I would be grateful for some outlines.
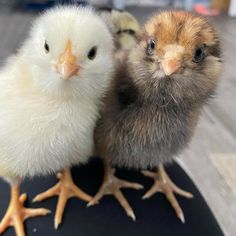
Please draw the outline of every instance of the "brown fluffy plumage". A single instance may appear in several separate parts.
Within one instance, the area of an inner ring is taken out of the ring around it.
[[[130,168],[143,168],[157,166],[157,173],[146,171],[142,173],[148,177],[154,178],[156,184],[142,197],[146,200],[156,192],[161,192],[165,194],[173,207],[179,219],[184,222],[184,214],[175,197],[175,193],[187,198],[192,198],[191,194],[179,188],[173,183],[164,170],[163,164],[170,162],[186,147],[192,136],[200,115],[202,107],[214,93],[221,72],[222,66],[220,51],[220,43],[215,29],[203,18],[180,11],[172,11],[161,13],[151,18],[145,26],[142,39],[128,54],[119,60],[112,87],[105,98],[105,105],[95,131],[95,142],[97,154],[104,158],[107,162],[116,166],[124,166]],[[119,189],[123,187],[131,187],[139,190],[140,186],[117,179],[107,166],[104,178],[104,183],[90,205],[99,200],[106,192],[113,193],[124,208],[129,216],[135,219],[134,213]]]
[[[105,99],[106,103],[102,116],[97,126],[95,134],[95,141],[98,153],[101,157],[109,158],[113,164],[131,167],[145,168],[150,165],[153,166],[171,161],[188,143],[192,135],[197,120],[202,107],[215,91],[221,69],[220,49],[218,36],[214,28],[203,18],[194,16],[185,12],[164,12],[150,19],[145,26],[145,31],[144,36],[140,42],[118,66],[117,72],[115,76],[113,86],[109,93]],[[165,48],[169,45],[179,45],[184,48],[181,58],[182,67],[177,72],[167,77],[160,69],[160,63],[165,52]],[[197,49],[205,44],[204,53],[204,59],[198,63],[193,61]],[[156,44],[155,48],[151,54],[147,52],[150,39],[154,40]]]

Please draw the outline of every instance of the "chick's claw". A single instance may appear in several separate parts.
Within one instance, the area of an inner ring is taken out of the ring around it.
[[[161,164],[158,168],[156,173],[148,171],[144,171],[142,172],[144,176],[149,177],[154,179],[154,184],[142,198],[147,199],[154,195],[155,193],[160,192],[164,194],[174,209],[178,218],[180,219],[182,223],[185,223],[184,213],[183,212],[174,194],[174,193],[189,199],[194,197],[193,196],[192,194],[184,190],[183,190],[174,184],[165,171],[164,167]]]
[[[87,202],[91,201],[92,197],[87,194],[77,187],[74,183],[69,169],[67,169],[57,175],[59,182],[54,186],[48,190],[36,196],[33,200],[33,202],[39,202],[44,200],[55,196],[59,196],[55,215],[54,220],[54,225],[55,229],[57,229],[61,223],[65,207],[68,200],[69,199],[73,197],[76,197],[83,200]]]
[[[126,214],[130,217],[135,221],[136,219],[135,215],[131,207],[126,199],[120,189],[123,188],[132,188],[137,190],[142,189],[144,188],[141,184],[129,182],[125,180],[122,180],[118,178],[114,175],[115,171],[116,170],[108,168],[110,169],[106,170],[103,182],[98,192],[94,197],[88,204],[87,206],[91,206],[97,204],[101,198],[105,195],[114,195],[114,196],[121,205],[126,212]]]
[[[11,200],[6,213],[0,224],[0,234],[2,234],[8,227],[13,226],[15,230],[17,236],[25,236],[24,225],[24,221],[29,218],[40,216],[44,216],[50,213],[50,210],[45,209],[43,208],[35,209],[25,208],[23,205],[27,198],[27,194],[22,194],[20,197],[18,196],[19,192],[18,186],[12,186],[12,193]]]

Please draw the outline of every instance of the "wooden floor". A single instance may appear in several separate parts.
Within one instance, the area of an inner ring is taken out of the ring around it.
[[[179,161],[194,181],[202,193],[212,210],[226,235],[232,236],[236,234],[236,139],[236,46],[236,19],[231,19],[225,16],[213,20],[219,29],[222,35],[225,68],[218,91],[216,98],[205,108],[201,121],[198,126],[193,142],[180,158]],[[0,9],[0,65],[2,65],[7,56],[16,51],[23,39],[27,37],[27,33],[34,15],[18,12],[12,12],[7,9]],[[140,22],[144,22],[147,18],[155,9],[147,8],[134,8],[127,9],[137,16]]]

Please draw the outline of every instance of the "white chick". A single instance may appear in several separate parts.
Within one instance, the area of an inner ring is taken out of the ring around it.
[[[6,214],[0,224],[0,235],[9,225],[14,226],[17,236],[24,236],[23,221],[27,218],[50,213],[45,209],[27,209],[22,207],[27,195],[19,196],[19,189],[21,180],[28,176],[45,175],[65,169],[59,176],[61,180],[56,186],[44,193],[37,196],[34,201],[39,201],[59,194],[59,199],[55,219],[55,228],[60,224],[67,199],[75,196],[87,201],[92,198],[74,185],[69,168],[74,164],[85,163],[93,151],[93,131],[99,112],[100,102],[109,84],[113,67],[112,60],[113,46],[112,37],[103,20],[91,8],[67,7],[59,7],[48,11],[39,17],[33,25],[30,35],[16,55],[9,59],[0,72],[0,175],[9,181],[11,188],[11,200]]]

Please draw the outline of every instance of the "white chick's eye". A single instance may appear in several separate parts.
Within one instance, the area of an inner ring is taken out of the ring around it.
[[[149,39],[147,43],[147,47],[146,50],[147,54],[151,56],[152,55],[154,54],[154,50],[156,46],[156,44],[154,40],[153,39]]]
[[[97,53],[97,47],[95,46],[91,48],[88,54],[89,61],[90,60],[92,60],[96,57]]]
[[[50,49],[48,44],[47,41],[45,41],[44,46],[45,53],[49,53]]]

